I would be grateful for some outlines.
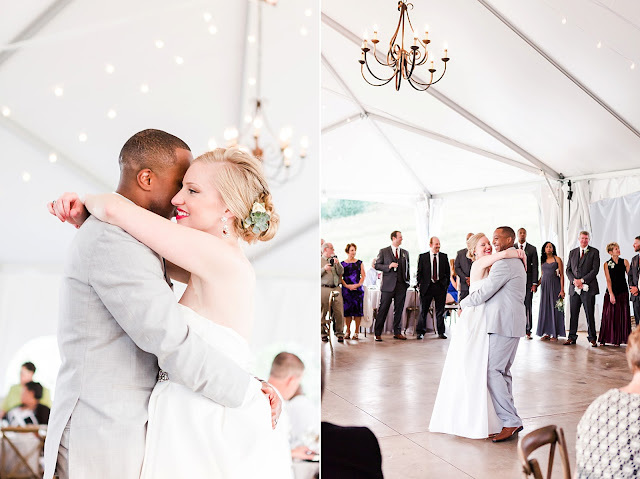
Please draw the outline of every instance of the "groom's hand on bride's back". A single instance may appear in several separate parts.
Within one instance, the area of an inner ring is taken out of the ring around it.
[[[50,213],[55,216],[63,222],[66,222],[79,228],[89,216],[89,213],[85,207],[78,194],[73,192],[68,192],[63,194],[57,199],[47,204],[47,207]]]
[[[262,387],[261,390],[263,394],[267,397],[270,403],[271,410],[272,428],[275,429],[282,410],[282,402],[278,394],[273,386],[267,382],[261,380]]]

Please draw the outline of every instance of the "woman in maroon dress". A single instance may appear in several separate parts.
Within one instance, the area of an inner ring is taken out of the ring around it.
[[[607,245],[607,252],[612,256],[603,266],[607,287],[605,294],[599,338],[600,345],[603,346],[608,343],[618,346],[626,342],[631,331],[629,297],[626,275],[629,270],[629,261],[620,257],[620,249],[618,243],[612,242]]]
[[[365,279],[365,269],[362,261],[355,258],[357,247],[354,243],[350,243],[346,246],[345,251],[348,255],[347,260],[340,262],[344,268],[344,272],[342,282],[342,292],[344,307],[344,315],[347,332],[344,338],[357,340],[361,321],[363,316],[363,309],[364,289],[362,285]],[[355,320],[355,331],[351,337],[351,322]]]

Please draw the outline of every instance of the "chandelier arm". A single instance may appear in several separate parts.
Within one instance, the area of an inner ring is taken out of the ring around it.
[[[378,76],[373,73],[369,66],[368,62],[365,56],[365,64],[371,76],[380,81],[387,82],[395,76],[395,73],[388,79],[378,77]]]
[[[420,83],[413,79],[408,79],[408,83],[412,86],[411,87],[418,91],[426,91],[431,85],[431,83],[427,84]],[[417,84],[423,86],[425,86],[425,88],[420,88],[415,85]]]
[[[361,71],[363,79],[369,84],[373,86],[383,86],[389,83],[395,76],[396,75],[391,76],[388,80],[384,81],[386,80],[378,79],[383,83],[377,84],[373,83],[368,80],[365,75],[363,66],[361,64]]]
[[[412,58],[411,69],[406,73],[406,68],[405,71],[406,74],[405,77],[407,79],[411,78],[412,75],[416,65],[415,59],[415,55],[412,55]]]
[[[436,81],[433,81],[433,73],[431,73],[431,79],[429,83],[423,83],[419,81],[415,80],[411,80],[413,81],[417,84],[424,86],[430,86],[435,84],[441,80],[444,76],[446,72],[447,65],[446,64],[448,62],[444,62],[445,64],[442,74],[441,75]]]

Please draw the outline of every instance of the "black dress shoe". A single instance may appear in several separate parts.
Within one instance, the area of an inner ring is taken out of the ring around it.
[[[420,333],[418,333],[417,336],[417,340],[422,340],[424,338],[424,334]]]
[[[382,336],[375,336],[375,341],[377,342],[381,342],[383,341],[381,337]]]
[[[577,342],[570,339],[568,339],[562,344],[565,345],[575,345],[576,343]]]
[[[447,336],[443,334],[439,334],[438,337],[440,339],[447,339]]]
[[[594,341],[590,341],[591,346],[594,347],[598,347],[598,346],[595,340]],[[600,344],[602,345],[605,343]]]
[[[344,341],[344,337],[338,337],[338,342],[343,343]]]

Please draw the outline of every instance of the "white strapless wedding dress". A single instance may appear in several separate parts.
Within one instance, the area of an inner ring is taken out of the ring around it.
[[[140,479],[171,479],[187,477],[202,479],[214,479],[293,478],[290,451],[283,428],[272,429],[269,402],[261,393],[256,393],[239,408],[227,408],[170,380],[162,380],[157,383],[152,393],[149,404],[149,417],[144,462]],[[215,324],[184,305],[179,306],[191,330],[232,359],[246,371],[251,371],[253,361],[248,342],[232,329]]]
[[[496,414],[489,393],[487,383],[487,373],[489,338],[485,313],[485,304],[479,306],[465,308],[456,323],[452,323],[450,332],[451,338],[429,427],[430,432],[445,433],[475,439],[487,438],[489,434],[501,432],[503,424]],[[470,292],[477,290],[485,279],[471,283]]]

